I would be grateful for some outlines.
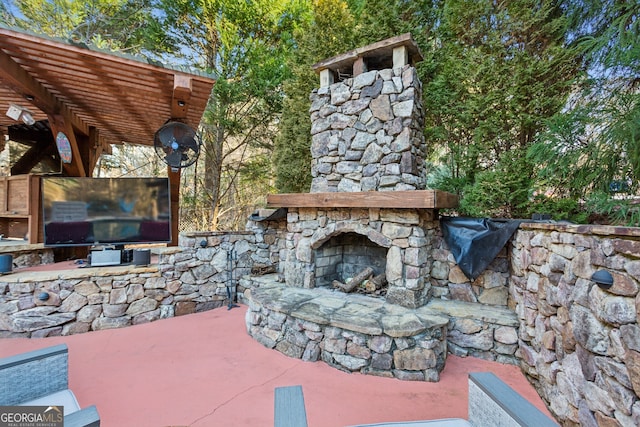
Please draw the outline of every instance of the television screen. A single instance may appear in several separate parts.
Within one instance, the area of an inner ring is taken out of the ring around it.
[[[89,178],[67,177],[43,177],[41,186],[45,246],[66,246],[110,244],[117,245],[144,243],[171,242],[170,194],[168,178]]]

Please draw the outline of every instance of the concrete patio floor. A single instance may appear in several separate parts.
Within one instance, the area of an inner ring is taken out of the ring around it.
[[[69,383],[82,407],[96,404],[104,427],[164,427],[169,426],[220,427],[268,427],[273,425],[275,387],[302,384],[309,427],[335,427],[366,423],[467,417],[467,375],[471,372],[489,371],[494,373],[545,413],[549,414],[544,404],[518,367],[478,359],[449,356],[439,383],[413,382],[342,372],[320,362],[305,362],[287,357],[274,350],[267,349],[246,334],[244,319],[247,307],[241,306],[229,311],[224,308],[125,328],[100,331],[71,336],[36,339],[0,339],[0,358],[65,342],[69,348]]]

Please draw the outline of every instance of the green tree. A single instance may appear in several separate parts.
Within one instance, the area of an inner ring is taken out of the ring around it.
[[[274,156],[276,187],[279,192],[308,192],[311,182],[310,168],[311,164],[310,146],[311,145],[309,109],[310,105],[309,96],[314,88],[319,86],[318,78],[312,70],[312,64],[354,48],[356,43],[354,35],[355,20],[347,3],[341,0],[312,0],[312,12],[295,33],[296,51],[290,62],[293,75],[285,84],[286,97],[281,121],[279,127],[280,131],[275,143]]]
[[[292,49],[292,34],[307,6],[304,0],[259,0],[248,2],[233,0],[168,0],[161,2],[170,36],[177,41],[187,62],[205,69],[218,77],[201,125],[204,152],[203,177],[197,175],[193,178],[199,181],[192,186],[202,189],[195,197],[195,203],[209,208],[208,224],[211,229],[218,229],[220,217],[238,203],[238,186],[247,180],[238,179],[245,172],[256,178],[255,172],[263,170],[264,161],[247,162],[250,157],[255,160],[257,155],[263,159],[269,156],[277,129],[276,124],[282,109],[282,82],[290,74],[285,62]],[[261,179],[249,186],[255,190],[266,190],[269,175],[261,174]]]
[[[571,39],[583,55],[584,77],[578,81],[575,92],[565,109],[549,119],[547,131],[540,134],[535,145],[529,151],[530,158],[539,165],[538,178],[545,191],[551,191],[558,196],[579,200],[594,194],[599,200],[604,199],[602,193],[620,192],[635,194],[640,187],[640,92],[637,85],[640,80],[640,6],[637,2],[585,0],[581,2],[566,2],[567,15],[571,20]]]
[[[0,20],[4,23],[52,37],[57,37],[116,51],[125,51],[137,54],[143,53],[153,57],[169,52],[172,48],[171,42],[166,36],[155,14],[151,0],[3,0],[0,9]]]
[[[504,206],[506,213],[515,212],[513,201],[506,196],[513,191],[521,195],[531,191],[530,187],[531,167],[514,170],[513,165],[526,165],[517,158],[525,155],[526,149],[545,125],[545,120],[562,108],[570,92],[576,71],[575,62],[579,55],[565,44],[567,22],[558,2],[525,0],[510,2],[500,2],[461,0],[446,0],[436,21],[436,37],[432,39],[432,53],[426,66],[424,93],[426,117],[426,135],[436,160],[438,156],[448,169],[448,174],[436,184],[439,188],[461,194],[482,191],[496,203]],[[523,186],[504,193],[506,197],[496,198],[486,180],[496,182],[513,182]],[[524,179],[512,180],[508,177],[494,174],[520,174]]]

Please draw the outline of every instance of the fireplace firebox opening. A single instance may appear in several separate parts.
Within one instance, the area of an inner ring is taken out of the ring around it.
[[[315,275],[317,287],[332,287],[332,282],[336,280],[343,283],[347,283],[366,268],[372,268],[374,276],[384,275],[387,259],[387,249],[376,244],[363,235],[352,232],[337,235],[328,240],[320,247],[314,251],[315,259]]]

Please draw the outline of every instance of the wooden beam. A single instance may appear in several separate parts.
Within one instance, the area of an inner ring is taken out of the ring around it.
[[[192,91],[192,80],[190,76],[176,75],[174,77],[174,83],[171,107],[171,114],[173,119],[183,119],[187,117],[189,102]]]
[[[49,122],[55,142],[55,139],[60,131],[66,135],[72,150],[72,156],[71,163],[63,163],[63,168],[67,176],[84,177],[89,176],[81,152],[75,133],[71,125],[60,116],[49,116]]]
[[[267,196],[267,203],[269,207],[316,207],[339,208],[343,207],[352,208],[383,208],[428,209],[453,208],[458,205],[458,196],[438,190],[416,190],[414,191],[388,191],[354,192],[308,193],[273,194]]]
[[[47,138],[38,140],[35,145],[31,146],[11,167],[11,175],[21,175],[30,173],[31,171],[37,164],[46,159],[50,159],[52,162],[52,156],[56,156],[57,152],[50,133]]]
[[[43,86],[18,64],[7,54],[0,50],[0,79],[6,82],[13,90],[27,101],[34,105],[47,115],[61,115],[75,128],[86,135],[88,134],[88,126],[52,94],[48,89]]]
[[[179,230],[179,216],[180,194],[180,189],[181,169],[173,170],[169,167],[167,167],[167,171],[169,179],[171,214],[171,246],[178,246]]]

